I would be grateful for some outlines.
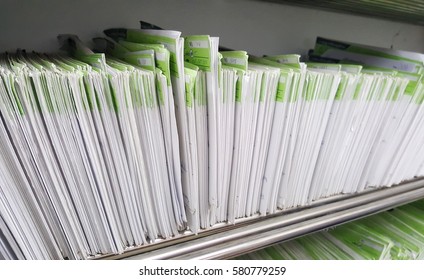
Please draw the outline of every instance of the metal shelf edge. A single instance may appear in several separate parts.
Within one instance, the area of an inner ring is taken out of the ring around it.
[[[154,248],[142,250],[136,250],[120,255],[113,256],[113,258],[128,259],[169,259],[176,258],[180,259],[227,258],[258,249],[282,241],[353,220],[414,201],[424,197],[424,177],[416,180],[406,182],[396,186],[366,192],[346,197],[318,201],[310,207],[288,212],[281,212],[274,215],[250,219],[238,225],[232,225],[222,226],[214,231],[206,230],[201,235],[197,236],[190,234],[185,238],[176,238],[172,244],[162,246],[162,248]]]

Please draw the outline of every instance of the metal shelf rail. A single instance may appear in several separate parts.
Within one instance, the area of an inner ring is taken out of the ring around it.
[[[424,178],[419,178],[389,188],[371,189],[360,194],[348,195],[342,195],[317,201],[306,207],[287,210],[268,216],[257,216],[238,220],[234,225],[222,223],[203,231],[196,235],[188,231],[175,238],[167,240],[158,240],[154,243],[136,248],[129,248],[125,253],[118,255],[111,255],[95,257],[94,259],[199,259],[224,259],[233,257],[263,248],[279,242],[286,241],[310,233],[338,225],[364,217],[424,198]]]
[[[382,18],[395,21],[399,21],[419,25],[424,25],[424,2],[421,0],[412,0],[408,1],[400,0],[375,0],[371,1],[367,0],[346,0],[342,1],[326,0],[259,0],[263,1],[300,6],[310,8],[314,8],[339,12]]]

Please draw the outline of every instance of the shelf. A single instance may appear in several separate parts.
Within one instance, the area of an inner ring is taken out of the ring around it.
[[[179,237],[167,240],[158,240],[153,244],[147,245],[137,248],[130,248],[123,254],[98,257],[94,259],[224,259],[233,257],[263,248],[273,244],[292,239],[310,233],[338,225],[364,217],[424,198],[424,178],[412,180],[393,187],[367,191],[361,194],[349,195],[343,195],[317,201],[306,207],[282,211],[273,215],[262,217],[257,216],[238,220],[235,225],[219,224],[210,229],[202,231],[196,235],[188,231],[183,233]]]
[[[343,1],[323,0],[313,1],[315,0],[265,0],[265,1],[306,7],[310,8],[314,8],[359,15],[382,18],[390,20],[405,22],[418,25],[424,25],[424,2],[419,0],[404,1],[400,0],[347,0]]]

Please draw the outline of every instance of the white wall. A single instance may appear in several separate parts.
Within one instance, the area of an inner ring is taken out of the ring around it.
[[[12,51],[17,48],[41,51],[55,51],[58,47],[55,36],[60,33],[74,33],[87,42],[94,36],[100,36],[103,29],[113,27],[139,28],[138,20],[149,21],[164,28],[179,30],[186,34],[208,34],[221,37],[221,45],[236,49],[243,49],[253,54],[299,53],[304,54],[313,46],[317,35],[332,38],[379,46],[412,51],[424,52],[424,27],[401,23],[356,16],[338,14],[329,12],[250,0],[175,0],[114,0],[110,1],[92,0],[34,0],[30,1],[12,0],[1,0],[0,5],[0,51]]]

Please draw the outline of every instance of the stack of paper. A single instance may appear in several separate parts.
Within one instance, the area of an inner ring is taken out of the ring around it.
[[[392,71],[393,67],[362,62],[368,67],[345,64],[300,63],[297,55],[270,56],[263,59],[253,58],[249,64],[246,52],[223,52],[223,65],[236,71],[237,87],[230,93],[235,102],[234,110],[230,104],[229,115],[223,114],[224,74],[219,57],[217,38],[202,35],[186,37],[184,46],[185,72],[185,96],[176,94],[176,104],[183,178],[183,187],[190,227],[195,233],[200,228],[206,228],[218,221],[231,221],[258,213],[265,214],[281,209],[307,205],[311,201],[341,193],[354,193],[370,186],[389,186],[419,174],[423,168],[423,159],[418,155],[421,148],[418,144],[424,136],[420,129],[415,128],[421,124],[421,107],[423,92],[418,55],[400,52],[386,54],[383,50],[369,51],[368,56],[396,58],[406,65],[402,69],[410,72]],[[118,40],[120,47],[113,47],[111,53],[118,53],[121,46],[136,52],[146,49],[146,45],[164,46],[171,51],[171,68],[178,69],[181,53],[176,52],[179,33],[166,31],[130,30],[108,30],[107,34]],[[323,42],[319,38],[314,55],[328,54],[337,45]],[[178,88],[178,82],[174,79],[174,88]],[[193,95],[194,103],[187,97]],[[355,53],[356,47],[348,50]]]
[[[114,59],[105,59],[103,55],[93,53],[82,46],[78,40],[71,37],[74,54],[80,61],[68,57],[33,55],[4,56],[1,61],[1,79],[2,117],[1,128],[6,136],[1,144],[2,154],[2,186],[1,190],[2,222],[7,224],[8,231],[1,231],[5,241],[3,245],[2,255],[15,245],[8,237],[11,233],[19,247],[14,254],[19,257],[40,259],[59,258],[85,258],[98,254],[119,253],[129,247],[143,245],[160,237],[167,238],[176,235],[179,229],[184,228],[185,212],[178,194],[182,192],[174,182],[168,171],[165,136],[164,111],[166,78],[157,72],[142,69]]]
[[[337,97],[331,113],[332,117],[326,132],[312,184],[310,196],[311,200],[339,193],[351,193],[363,189],[364,185],[360,181],[365,178],[364,169],[370,166],[369,159],[380,144],[379,137],[384,130],[392,120],[389,116],[393,108],[402,104],[396,101],[400,91],[402,96],[407,83],[406,79],[376,74],[364,74],[360,75],[354,74],[345,74]]]
[[[248,57],[246,53],[241,51],[223,52],[223,61],[224,65],[237,69],[238,76],[235,101],[236,99],[234,122],[234,151],[231,172],[231,178],[228,199],[228,221],[234,222],[235,218],[250,216],[257,213],[259,209],[261,190],[269,144],[273,119],[279,74],[279,69],[255,63],[248,63]]]
[[[201,122],[201,113],[206,117],[206,111],[196,107],[196,101],[194,102],[195,106],[187,106],[186,97],[186,92],[185,88],[186,82],[184,70],[184,39],[180,37],[181,33],[176,31],[152,30],[118,29],[105,30],[105,34],[117,40],[123,40],[131,42],[147,44],[162,44],[170,53],[170,63],[171,81],[175,104],[175,114],[177,122],[181,168],[181,179],[185,204],[189,226],[196,233],[200,227],[202,222],[202,227],[206,227],[209,225],[208,216],[209,205],[205,205],[206,201],[209,201],[209,180],[208,173],[205,173],[205,169],[199,166],[198,158],[203,162],[208,161],[202,156],[205,154],[209,155],[208,149],[198,150],[197,148],[205,142],[200,139],[193,140],[199,132],[206,141],[208,135],[204,134],[211,130]],[[207,43],[198,47],[205,50],[208,56],[210,54],[211,46],[208,41],[202,41]],[[209,90],[215,90],[214,80],[209,73]],[[208,63],[210,72],[215,70],[211,68],[210,60],[212,58],[209,56],[205,58]],[[199,185],[198,180],[204,182],[208,182],[208,185]],[[208,106],[207,99],[200,103]],[[201,84],[204,77],[199,77]],[[216,193],[216,191],[211,191],[211,195]],[[203,85],[207,87],[205,80]],[[217,67],[215,62],[213,67]],[[197,158],[194,153],[198,154]]]
[[[216,222],[226,222],[227,218],[230,188],[231,172],[231,166],[232,166],[235,131],[235,113],[236,93],[237,79],[238,81],[237,69],[230,66],[222,66],[222,75],[218,103],[217,101],[218,128],[217,132],[218,148],[218,192],[217,205]],[[214,224],[212,220],[211,222],[212,226]]]
[[[2,82],[0,83],[1,113],[0,129],[4,137],[1,142],[0,148],[2,156],[0,160],[1,167],[0,186],[0,207],[1,213],[0,217],[1,257],[7,259],[19,258],[38,259],[60,258],[59,246],[66,244],[64,233],[59,224],[58,215],[49,199],[42,181],[42,174],[36,174],[36,164],[42,164],[31,156],[31,150],[37,153],[37,148],[31,143],[27,142],[24,133],[30,129],[29,120],[29,115],[25,114],[26,110],[24,100],[20,101],[19,96],[26,93],[25,88],[20,86],[20,82],[25,81],[25,74],[15,83],[16,76],[13,70],[24,71],[29,71],[29,69],[22,69],[24,65],[17,60],[13,60],[3,55],[0,59],[0,73]],[[12,137],[8,137],[10,129],[16,129]],[[36,190],[42,192],[37,198],[35,194]],[[53,218],[49,226],[48,221],[49,216]],[[15,149],[22,149],[23,156]],[[68,246],[63,246],[64,250],[68,250]],[[34,178],[30,185],[29,178]],[[42,154],[37,159],[43,156]]]
[[[259,207],[261,192],[261,187],[263,180],[266,161],[269,149],[269,145],[272,125],[274,120],[274,112],[276,101],[277,89],[280,73],[279,69],[269,66],[264,66],[259,64],[251,63],[248,65],[252,70],[259,71],[263,71],[263,75],[260,94],[258,98],[258,107],[256,129],[254,136],[254,143],[251,168],[248,172],[249,176],[248,188],[246,189],[247,197],[245,208],[245,216],[250,216],[257,213],[259,211]]]
[[[155,87],[157,92],[161,118],[161,124],[165,149],[167,167],[172,194],[175,199],[175,216],[181,227],[186,220],[186,216],[183,205],[183,200],[181,182],[181,176],[178,134],[175,115],[174,102],[172,91],[170,71],[170,53],[162,44],[146,44],[136,43],[120,40],[119,43],[103,38],[95,38],[94,40],[98,49],[126,62],[130,64],[155,73]]]
[[[291,135],[290,133],[292,128],[297,107],[298,90],[303,88],[304,78],[304,70],[300,69],[301,65],[298,62],[298,57],[294,57],[297,61],[297,65],[293,67],[288,66],[269,59],[254,59],[255,62],[279,68],[280,70],[280,75],[277,89],[275,109],[269,146],[269,150],[265,167],[260,200],[260,213],[264,215],[268,212],[273,214],[277,209],[277,202],[279,195],[280,185],[284,176],[283,169],[285,166]]]
[[[181,37],[181,32],[162,30],[110,29],[104,32],[110,38],[94,38],[96,53],[84,46],[75,35],[60,36],[60,40],[71,56],[29,54],[2,55],[0,59],[0,128],[5,136],[0,143],[0,224],[0,258],[60,258],[81,259],[101,254],[120,253],[127,249],[153,242],[159,238],[171,238],[186,230],[196,233],[222,222],[234,224],[238,218],[271,214],[284,209],[306,206],[316,200],[335,195],[360,192],[367,188],[387,187],[424,174],[424,103],[423,55],[413,53],[380,49],[319,39],[311,59],[338,63],[300,62],[300,55],[278,55],[261,58],[249,57],[245,51],[218,52],[218,38],[205,35]],[[348,244],[362,233],[362,226],[346,230],[343,234],[351,239],[345,241],[350,250],[346,256],[340,253],[316,255],[306,252],[298,253],[312,258],[357,257],[356,249]],[[320,239],[304,241],[307,247],[318,241],[328,248],[336,236],[324,234]],[[370,246],[382,246],[392,254],[397,247],[386,244],[377,233]],[[279,253],[290,257],[297,251],[293,248]],[[378,258],[375,251],[364,258]]]
[[[287,179],[284,183],[284,186],[288,186],[287,196],[283,198],[280,207],[291,207],[306,204],[308,188],[310,186],[317,158],[321,147],[321,143],[326,129],[331,109],[338,85],[341,77],[336,69],[334,73],[328,73],[324,70],[318,69],[311,69],[306,72],[306,80],[307,84],[299,101],[301,113],[295,125],[295,130],[292,132],[295,140],[292,146],[293,155],[287,171]]]
[[[321,142],[326,130],[332,106],[340,80],[340,68],[331,70],[318,68],[307,70],[305,64],[293,63],[281,64],[280,57],[268,57],[257,61],[280,68],[280,80],[277,111],[274,116],[274,128],[270,151],[267,161],[265,176],[262,188],[261,207],[261,213],[274,212],[277,208],[288,208],[306,204],[315,166],[321,147]]]
[[[346,64],[353,63],[373,67],[377,67],[386,69],[390,69],[412,73],[423,73],[424,54],[381,48],[353,43],[340,41],[317,37],[315,47],[310,56],[310,61],[338,63]]]
[[[412,208],[407,210],[398,210],[388,213],[384,213],[370,219],[366,219],[363,223],[367,226],[388,237],[394,242],[394,246],[391,251],[391,259],[423,259],[424,247],[422,229],[422,219],[415,220],[413,214],[408,213],[409,211],[413,212],[416,210]]]
[[[198,104],[199,110],[195,117],[198,118],[199,129],[197,134],[198,140],[198,145],[200,145],[198,163],[201,173],[199,177],[202,180],[196,183],[199,190],[199,204],[200,224],[201,228],[207,228],[216,221],[216,215],[218,195],[218,120],[218,104],[220,95],[219,82],[219,77],[218,38],[204,35],[198,36],[189,36],[185,38],[185,44],[184,53],[186,61],[199,67],[198,73],[200,82],[194,94],[201,96]]]
[[[1,227],[0,234],[0,260],[6,260],[25,259],[24,255],[19,247],[18,243],[16,242],[12,232],[9,229],[3,218],[0,217],[0,229]]]

